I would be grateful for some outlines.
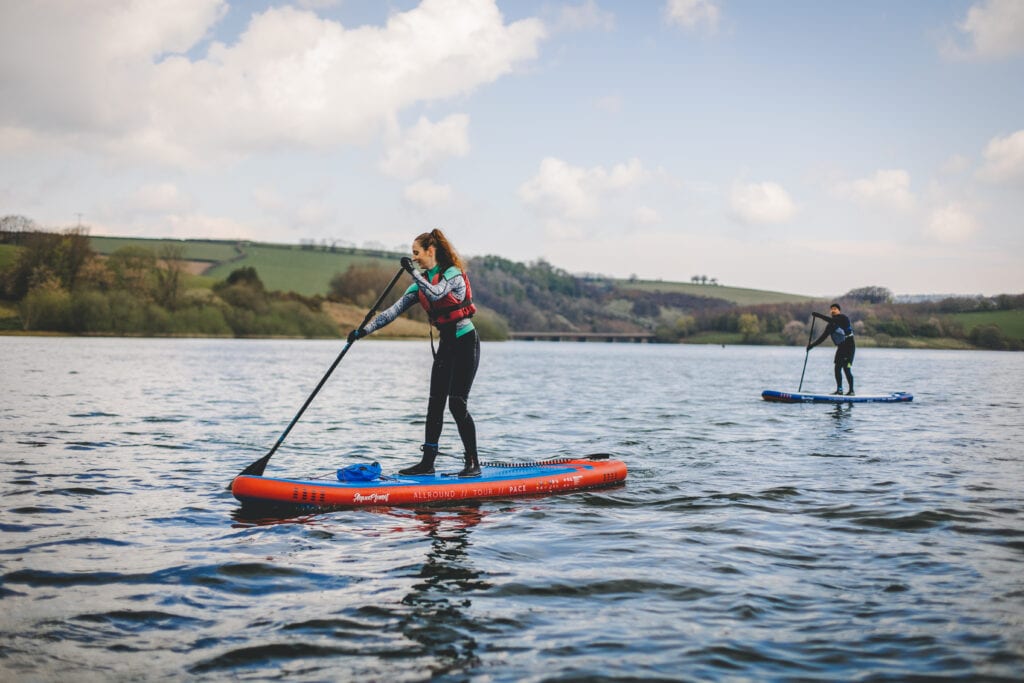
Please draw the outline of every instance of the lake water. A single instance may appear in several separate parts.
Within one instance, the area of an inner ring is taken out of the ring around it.
[[[291,681],[790,680],[1020,680],[1024,675],[1024,354],[860,349],[855,367],[859,394],[911,390],[913,404],[774,405],[760,400],[762,389],[796,389],[805,355],[803,348],[510,342],[485,344],[471,401],[484,459],[525,460],[608,452],[629,464],[627,484],[608,490],[446,507],[345,510],[287,519],[249,520],[224,488],[245,466],[267,453],[343,346],[335,341],[99,339],[0,337],[0,462],[3,500],[0,530],[0,680],[278,679]],[[427,342],[366,341],[355,344],[269,465],[267,475],[318,476],[347,464],[379,460],[387,472],[415,461],[422,435],[430,352]],[[832,390],[831,350],[811,351],[803,389]],[[460,468],[457,434],[449,417],[441,443],[443,468]]]

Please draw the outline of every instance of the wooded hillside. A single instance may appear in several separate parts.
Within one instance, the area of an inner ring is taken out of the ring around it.
[[[26,218],[8,216],[0,220],[0,330],[87,334],[339,337],[355,324],[395,274],[401,254],[375,250],[200,240],[154,240],[90,237],[83,230],[43,231]],[[810,311],[825,312],[832,301],[770,291],[732,288],[715,284],[663,282],[576,276],[542,260],[526,264],[487,254],[467,259],[479,312],[474,320],[484,339],[503,340],[512,332],[652,333],[659,342],[777,344],[804,345],[810,333]],[[1017,350],[1024,348],[1024,295],[957,297],[931,302],[898,305],[885,287],[867,286],[836,297],[850,317],[861,345],[943,348],[979,348]],[[422,311],[412,310],[403,324],[381,335],[424,336],[428,330]],[[384,304],[394,301],[405,288],[399,285]]]

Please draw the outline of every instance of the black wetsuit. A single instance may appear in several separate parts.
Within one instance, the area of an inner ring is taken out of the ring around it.
[[[454,419],[467,454],[476,455],[477,444],[475,424],[468,410],[468,397],[479,365],[480,351],[479,335],[475,329],[457,337],[455,333],[455,322],[440,326],[440,341],[432,367],[426,421],[425,442],[437,444],[442,430],[446,402]]]
[[[841,313],[828,318],[815,312],[814,316],[827,320],[826,328],[820,337],[810,344],[808,349],[818,345],[831,336],[836,329],[842,329],[846,334],[844,341],[837,345],[834,361],[834,372],[838,391],[842,391],[842,376],[845,372],[850,393],[854,392],[854,381],[852,373],[852,365],[856,351],[851,322],[847,316]]]
[[[478,368],[480,355],[480,339],[470,317],[465,317],[455,321],[438,325],[440,340],[432,365],[425,433],[425,445],[433,447],[435,454],[442,430],[446,402],[457,425],[467,458],[477,459],[477,444],[475,424],[468,408],[468,397]],[[368,334],[387,325],[408,309],[420,303],[418,292],[422,290],[430,301],[441,300],[451,293],[456,300],[465,300],[468,292],[464,274],[451,267],[445,277],[433,284],[420,270],[413,273],[414,284],[409,287],[401,298],[362,328]],[[426,275],[432,276],[437,271],[432,271]]]

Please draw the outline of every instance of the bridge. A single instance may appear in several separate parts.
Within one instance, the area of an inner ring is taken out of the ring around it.
[[[651,342],[656,336],[652,333],[589,332],[510,332],[508,337],[512,340],[535,341],[605,342],[646,343]]]

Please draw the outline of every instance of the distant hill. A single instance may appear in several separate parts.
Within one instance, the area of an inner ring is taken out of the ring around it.
[[[332,276],[347,269],[351,264],[372,262],[392,267],[403,254],[344,247],[328,248],[243,241],[146,239],[137,238],[91,237],[89,242],[97,253],[108,255],[125,246],[142,246],[156,251],[165,244],[183,247],[183,258],[190,262],[189,273],[223,280],[235,269],[246,267],[255,268],[264,284],[270,290],[289,291],[308,296],[325,295]]]
[[[0,219],[0,332],[157,335],[337,337],[359,322],[367,306],[393,277],[401,254],[387,250],[232,241],[91,237],[82,231],[53,232],[35,229],[29,219]],[[478,312],[474,320],[484,340],[497,340],[537,333],[575,338],[642,339],[666,343],[767,344],[805,345],[811,333],[810,310],[824,310],[828,302],[799,294],[706,284],[574,275],[541,259],[526,264],[487,254],[467,258]],[[883,286],[856,289],[838,297],[854,324],[859,346],[1024,350],[1024,294],[1002,294],[991,297],[953,297],[900,304]],[[393,337],[423,336],[428,330],[418,306],[398,325],[389,327]],[[403,291],[396,287],[390,294],[392,301]]]
[[[800,302],[815,299],[810,296],[755,289],[731,287],[714,284],[701,284],[677,282],[668,282],[660,280],[631,280],[617,280],[621,288],[628,291],[674,293],[724,300],[740,306],[767,304]]]
[[[188,260],[203,262],[210,265],[234,259],[239,255],[239,245],[247,243],[234,241],[193,239],[185,240],[90,236],[89,241],[93,250],[102,255],[109,255],[119,249],[126,247],[142,247],[156,251],[166,245],[184,246],[183,257]]]
[[[140,246],[155,250],[167,244],[182,246],[184,258],[191,263],[189,272],[223,280],[232,270],[242,267],[254,267],[268,289],[295,292],[306,296],[325,295],[332,276],[344,271],[353,263],[374,263],[389,267],[395,266],[402,253],[343,247],[331,248],[242,241],[186,239],[182,240],[105,237],[90,237],[90,243],[97,253],[108,255],[120,248],[128,246]],[[611,279],[625,292],[678,294],[705,299],[719,299],[735,305],[751,305],[808,301],[809,296],[763,290],[656,280]]]

